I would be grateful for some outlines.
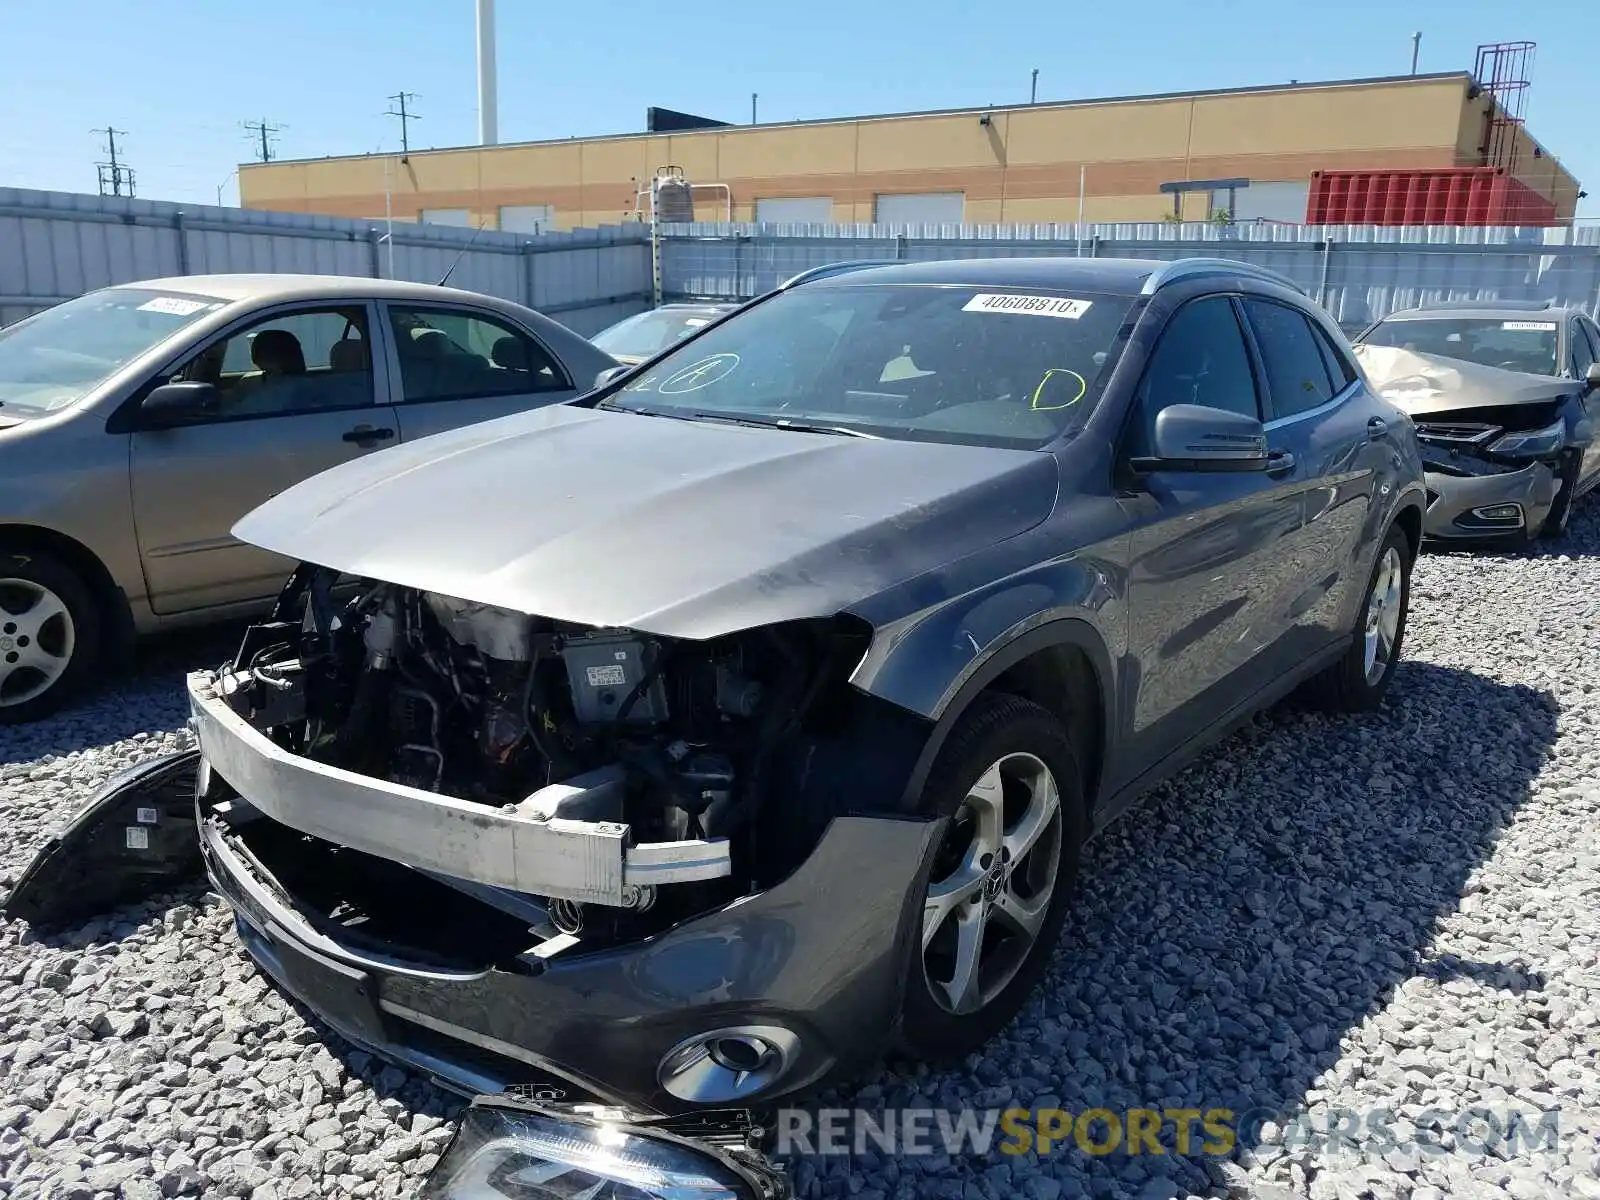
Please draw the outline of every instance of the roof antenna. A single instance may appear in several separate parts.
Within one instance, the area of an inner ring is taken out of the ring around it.
[[[480,221],[472,236],[460,250],[448,269],[435,286],[441,287],[445,286],[455,270],[483,230],[487,225],[487,214]]]

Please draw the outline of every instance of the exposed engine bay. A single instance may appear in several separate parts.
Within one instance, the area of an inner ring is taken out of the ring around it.
[[[530,924],[586,940],[635,937],[769,884],[802,861],[832,814],[880,770],[889,796],[924,732],[909,721],[862,720],[864,708],[885,708],[845,682],[868,645],[867,629],[844,620],[788,623],[696,643],[569,624],[308,567],[296,574],[271,620],[249,628],[234,663],[190,688],[210,767],[241,794],[244,804],[224,808],[234,820],[255,805],[299,835],[363,856],[388,888],[400,886],[396,863],[426,892],[442,884]],[[301,772],[288,784],[254,774],[261,763]],[[299,891],[323,886],[310,870]],[[874,739],[873,753],[861,755],[861,736]]]

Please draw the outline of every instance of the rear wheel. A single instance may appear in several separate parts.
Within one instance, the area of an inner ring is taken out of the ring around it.
[[[946,742],[929,776],[924,793],[934,810],[949,818],[947,829],[920,879],[922,915],[919,936],[912,942],[900,1039],[902,1049],[920,1059],[960,1058],[981,1046],[1014,1018],[1043,974],[1061,926],[1076,878],[1086,821],[1079,764],[1066,729],[1048,710],[1014,696],[981,695]]]
[[[1413,557],[1410,543],[1403,530],[1396,526],[1390,529],[1380,549],[1349,649],[1337,662],[1307,684],[1308,697],[1322,708],[1345,712],[1371,711],[1380,705],[1400,659],[1409,603],[1409,588]]]
[[[100,646],[100,612],[92,591],[69,566],[47,554],[9,550],[0,552],[0,724],[17,724],[36,720],[55,711],[81,691],[98,659]]]

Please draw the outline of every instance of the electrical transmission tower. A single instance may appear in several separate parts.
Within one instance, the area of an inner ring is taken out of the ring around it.
[[[117,135],[126,136],[126,131],[113,128],[108,126],[90,132],[105,134],[106,140],[104,150],[108,160],[96,163],[100,195],[127,196],[132,198],[135,194],[135,172],[118,158]]]
[[[274,136],[285,127],[269,124],[263,119],[255,122],[245,121],[240,124],[246,130],[252,143],[259,142],[259,161],[263,163],[271,162]]]
[[[402,161],[407,160],[409,153],[409,121],[420,119],[416,113],[408,110],[408,103],[418,98],[415,93],[401,92],[387,97],[398,106],[387,111],[386,115],[397,118],[400,123],[402,150]]]

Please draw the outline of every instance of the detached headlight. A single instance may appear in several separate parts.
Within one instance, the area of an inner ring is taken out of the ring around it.
[[[1555,454],[1565,445],[1566,429],[1564,420],[1559,418],[1551,424],[1536,431],[1506,434],[1488,447],[1492,453],[1508,456],[1536,458]]]
[[[669,1134],[656,1134],[644,1127],[582,1114],[567,1115],[499,1100],[479,1100],[465,1113],[456,1136],[419,1193],[419,1200],[680,1200],[775,1200],[788,1192],[762,1171],[746,1170],[718,1148]]]

